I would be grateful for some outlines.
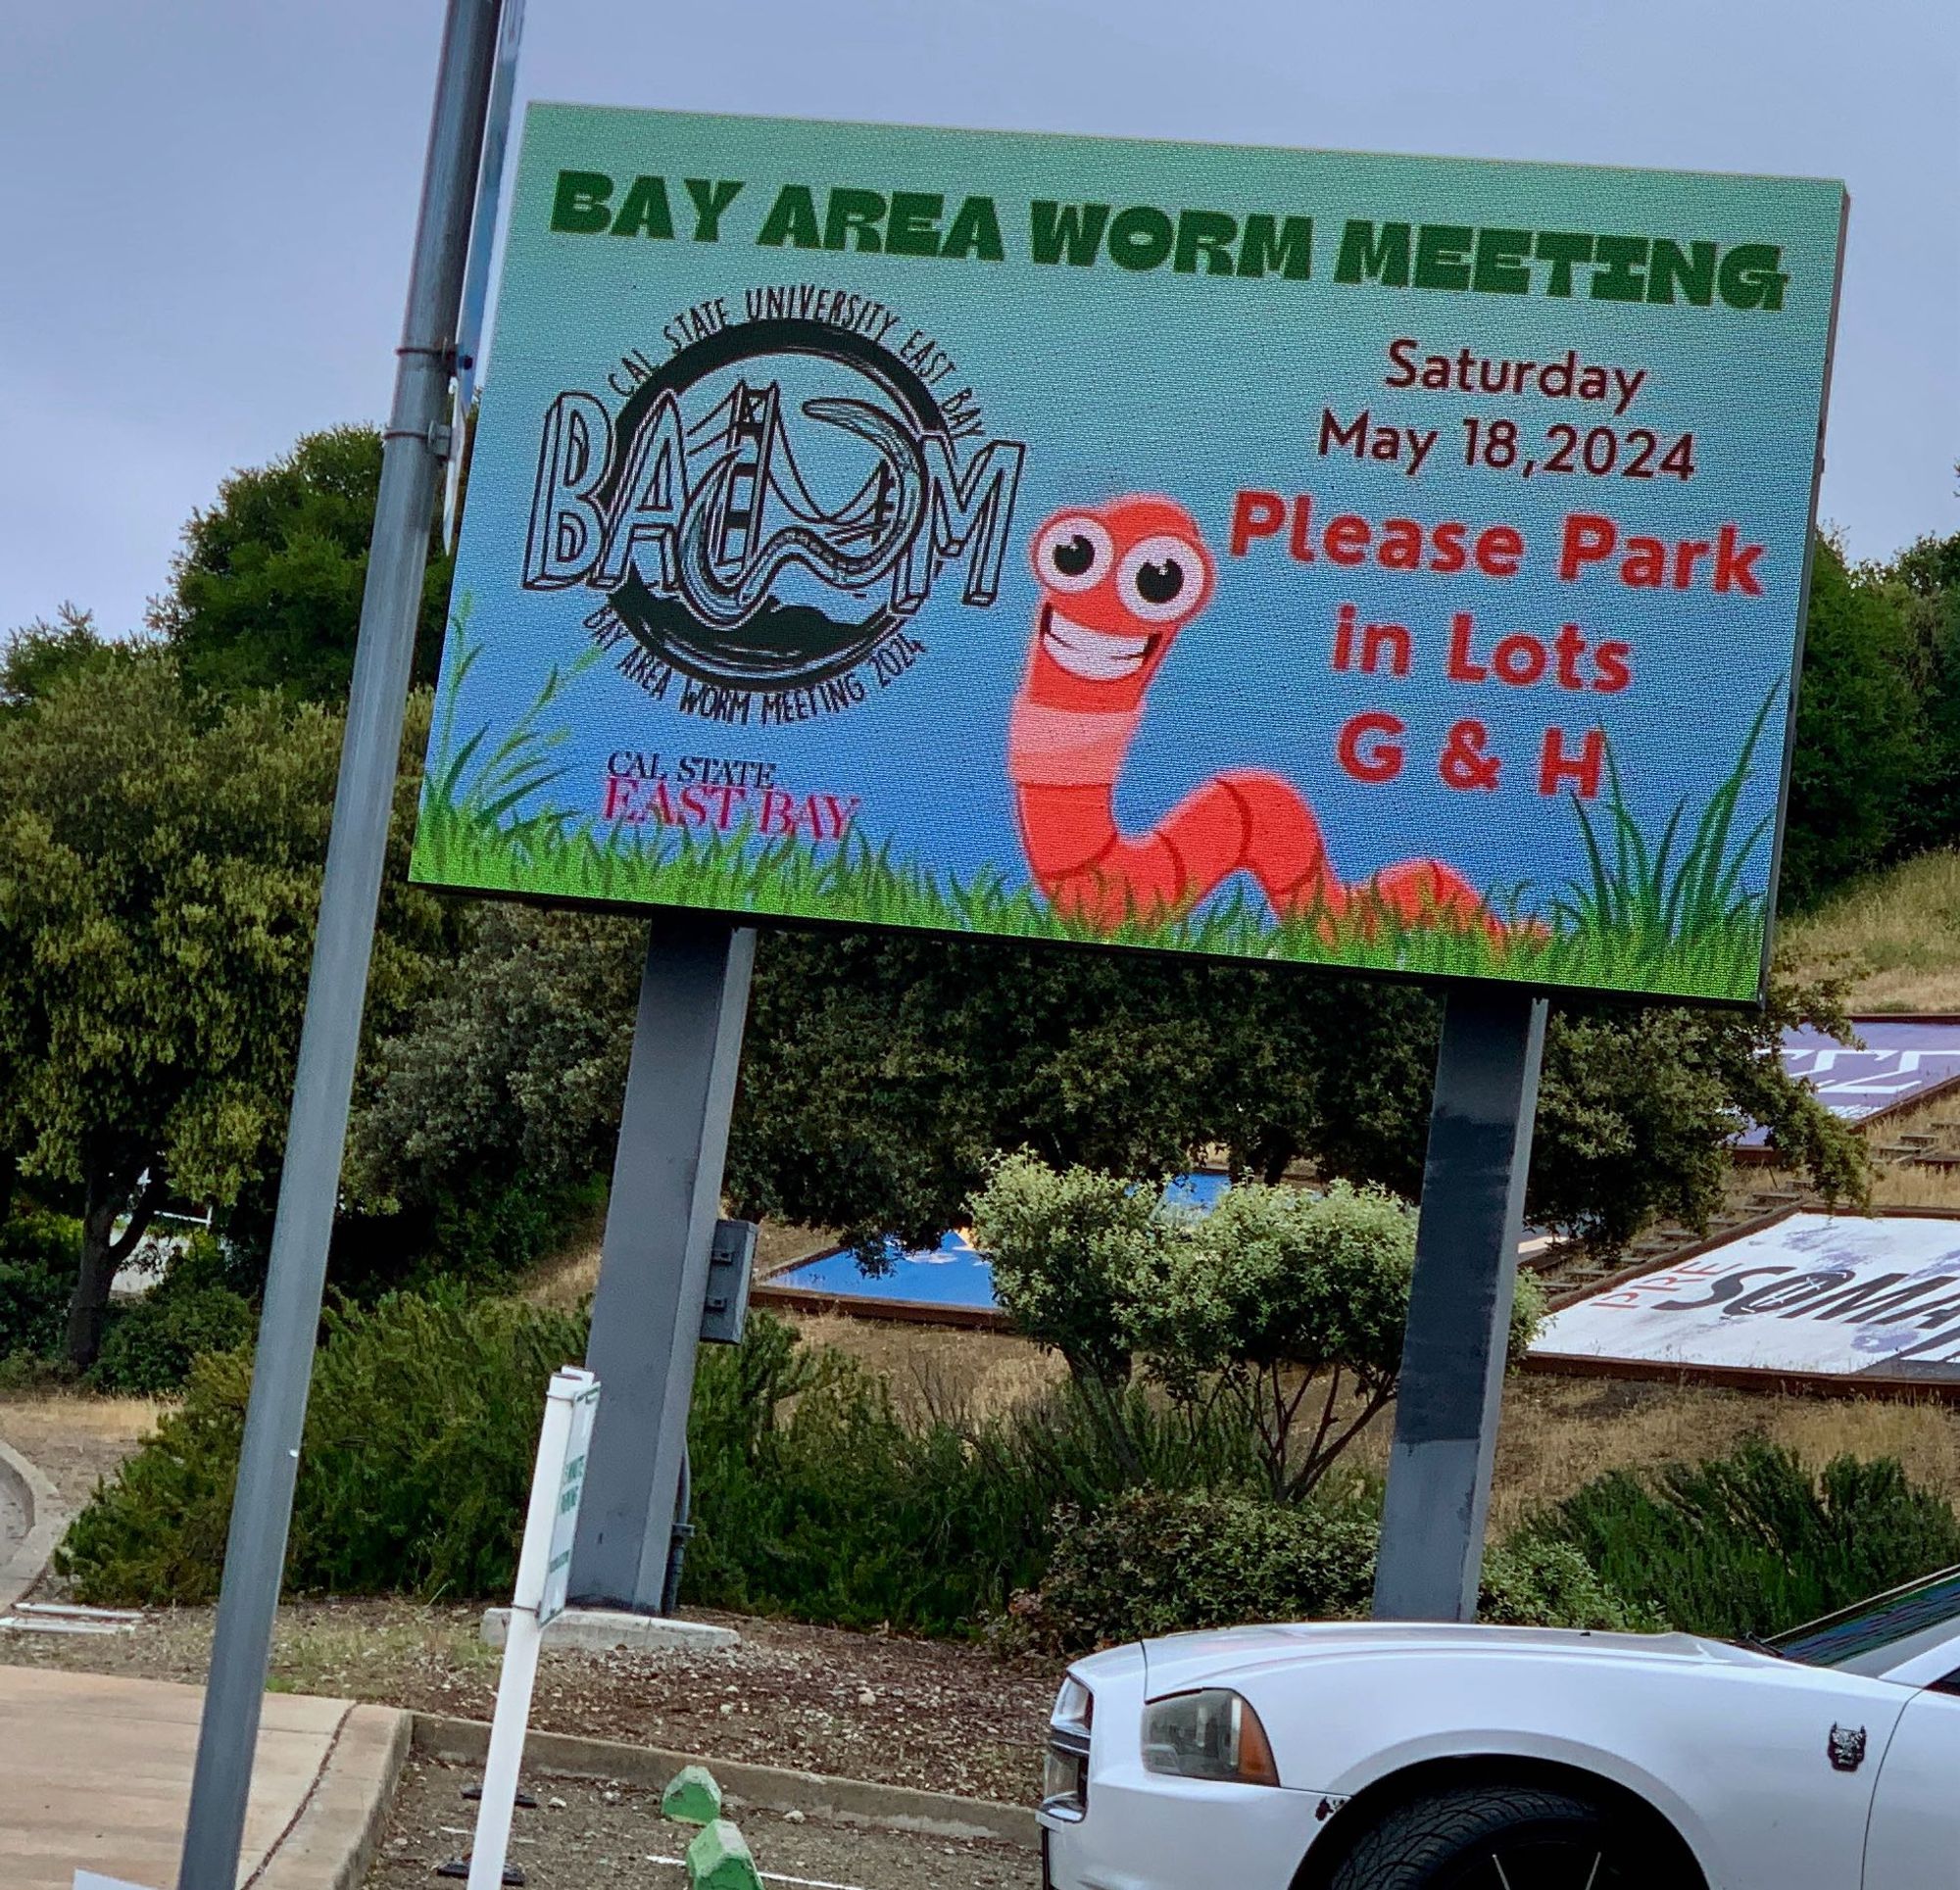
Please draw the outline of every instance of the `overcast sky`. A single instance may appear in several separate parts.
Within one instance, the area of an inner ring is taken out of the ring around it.
[[[1952,137],[1960,96],[1960,9],[1947,0],[1438,0],[1428,5],[1283,0],[530,0],[521,95],[590,102],[1844,177],[1854,197],[1822,509],[1859,557],[1883,556],[1923,533],[1960,530],[1952,461],[1960,455],[1960,168]],[[133,627],[167,576],[180,525],[229,469],[276,457],[304,430],[385,413],[442,11],[435,0],[14,0],[0,36],[0,629],[78,602],[115,629]]]

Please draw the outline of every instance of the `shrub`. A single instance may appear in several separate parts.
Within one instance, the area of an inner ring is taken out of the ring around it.
[[[398,1592],[474,1597],[507,1593],[513,1576],[548,1378],[559,1365],[583,1355],[583,1319],[512,1301],[469,1301],[455,1292],[388,1295],[369,1308],[330,1311],[315,1376],[291,1533],[286,1582],[293,1591]],[[181,1408],[166,1415],[156,1434],[77,1519],[59,1554],[58,1567],[84,1600],[118,1603],[205,1602],[217,1594],[250,1377],[250,1359],[241,1351],[203,1357],[192,1366]]]
[[[89,1382],[106,1391],[145,1395],[175,1392],[183,1385],[194,1359],[203,1354],[230,1351],[253,1340],[257,1320],[251,1302],[226,1283],[226,1260],[219,1241],[199,1234],[172,1259],[160,1283],[141,1299],[113,1310],[101,1352],[89,1375]]]
[[[1014,1591],[1041,1579],[1058,1505],[1100,1506],[1142,1475],[1180,1486],[1249,1478],[1255,1470],[1247,1438],[1221,1421],[1183,1414],[1134,1391],[1124,1398],[1120,1444],[1102,1406],[1073,1384],[1009,1416],[975,1426],[941,1415],[909,1423],[896,1411],[884,1382],[839,1352],[806,1350],[790,1328],[759,1315],[742,1348],[702,1357],[690,1434],[697,1536],[687,1559],[682,1596],[693,1603],[862,1626],[888,1625],[932,1633],[965,1631],[1000,1612]]]
[[[1368,1611],[1374,1583],[1378,1519],[1368,1501],[1282,1505],[1262,1497],[1135,1490],[1093,1517],[1071,1512],[1059,1519],[1054,1552],[1040,1589],[1016,1595],[1001,1633],[1006,1642],[1056,1656],[1142,1637],[1258,1622],[1362,1618]],[[1486,1557],[1480,1614],[1499,1623],[1622,1629],[1656,1625],[1648,1611],[1629,1607],[1568,1544],[1529,1540],[1494,1547]]]
[[[1648,1478],[1616,1471],[1587,1485],[1541,1522],[1540,1532],[1573,1545],[1612,1587],[1646,1604],[1689,1631],[1732,1637],[1775,1633],[1944,1566],[1960,1563],[1960,1523],[1944,1499],[1911,1485],[1897,1460],[1836,1459],[1814,1478],[1792,1454],[1757,1438],[1722,1459],[1667,1467]]]
[[[32,1211],[0,1220],[0,1360],[19,1353],[31,1358],[57,1358],[62,1351],[67,1311],[76,1279],[80,1236],[78,1222],[46,1212]]]

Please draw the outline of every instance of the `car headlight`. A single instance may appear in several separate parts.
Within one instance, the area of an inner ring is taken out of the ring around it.
[[[1090,1747],[1094,1709],[1093,1694],[1071,1675],[1064,1680],[1052,1713],[1049,1747],[1046,1754],[1042,1810],[1060,1817],[1078,1819],[1086,1814]]]
[[[1280,1778],[1268,1737],[1252,1706],[1238,1694],[1227,1689],[1203,1689],[1165,1697],[1146,1705],[1143,1732],[1143,1761],[1150,1771],[1195,1779],[1279,1786]]]

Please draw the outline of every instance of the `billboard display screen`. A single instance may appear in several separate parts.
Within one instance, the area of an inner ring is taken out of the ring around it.
[[[1762,981],[1845,200],[1838,183],[533,106],[516,177],[492,363],[475,438],[415,871],[422,883],[537,897],[1095,943],[1724,1001],[1753,1001]]]

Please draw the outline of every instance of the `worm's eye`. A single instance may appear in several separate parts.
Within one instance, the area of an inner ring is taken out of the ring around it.
[[[1037,540],[1033,557],[1037,578],[1049,589],[1064,592],[1079,592],[1092,588],[1105,577],[1113,560],[1113,545],[1102,521],[1088,514],[1064,513],[1050,521]]]
[[[1176,535],[1158,534],[1140,542],[1127,553],[1118,571],[1118,589],[1123,604],[1135,614],[1149,621],[1168,621],[1192,614],[1201,601],[1207,568],[1203,552]]]

